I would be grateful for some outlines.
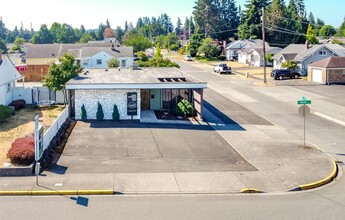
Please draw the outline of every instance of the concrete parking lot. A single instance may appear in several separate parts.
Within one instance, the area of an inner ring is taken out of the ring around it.
[[[153,124],[141,124],[137,122],[114,122],[108,121],[98,122],[78,122],[75,127],[57,164],[51,171],[61,172],[61,168],[64,168],[64,173],[136,173],[185,172],[242,171],[253,171],[257,170],[243,158],[215,131],[211,127],[203,125],[175,125]]]

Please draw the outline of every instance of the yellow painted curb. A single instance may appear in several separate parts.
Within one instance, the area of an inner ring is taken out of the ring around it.
[[[23,196],[34,195],[107,195],[105,194],[110,195],[114,194],[114,191],[112,190],[55,190],[20,190],[16,191],[0,191],[0,196],[3,196],[8,195],[6,196],[13,195]]]
[[[319,181],[313,183],[301,185],[298,187],[302,190],[306,190],[311,189],[318,187],[319,187],[326,184],[330,182],[336,177],[338,170],[338,169],[337,165],[335,161],[332,161],[333,167],[333,169],[330,175],[323,179]]]
[[[258,189],[254,188],[243,188],[241,191],[241,193],[260,193],[262,192]]]
[[[114,194],[114,191],[112,190],[78,190],[78,195],[102,195],[109,194],[107,195]]]
[[[31,190],[20,190],[16,191],[0,191],[0,196],[5,195],[31,195]]]

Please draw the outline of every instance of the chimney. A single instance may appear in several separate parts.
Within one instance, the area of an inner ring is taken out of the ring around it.
[[[310,47],[310,44],[308,40],[306,40],[305,44],[305,48],[307,51]]]

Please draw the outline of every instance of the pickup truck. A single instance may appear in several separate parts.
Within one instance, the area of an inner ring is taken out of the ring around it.
[[[231,67],[228,67],[227,64],[223,63],[219,64],[218,63],[215,67],[214,65],[213,71],[222,74],[222,73],[231,74]]]

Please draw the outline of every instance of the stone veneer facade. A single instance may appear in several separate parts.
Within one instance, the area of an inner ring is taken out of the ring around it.
[[[87,119],[96,119],[96,115],[99,101],[102,106],[104,114],[104,120],[112,120],[112,116],[114,104],[116,104],[119,110],[120,120],[124,120],[131,119],[131,116],[127,115],[127,92],[136,92],[137,96],[138,114],[132,117],[135,119],[140,119],[140,102],[141,104],[140,95],[140,89],[111,89],[107,90],[75,90],[75,119],[81,119],[81,108],[84,103],[87,114]]]

